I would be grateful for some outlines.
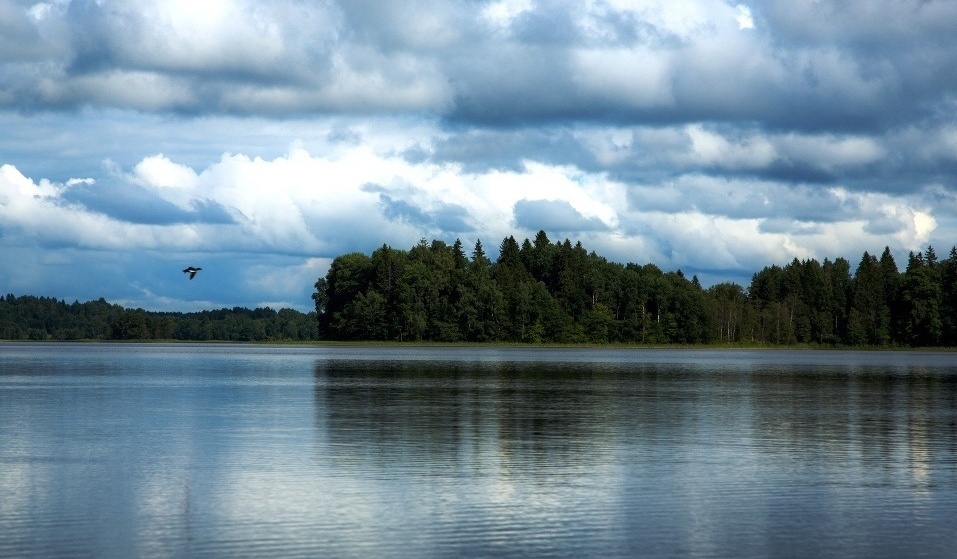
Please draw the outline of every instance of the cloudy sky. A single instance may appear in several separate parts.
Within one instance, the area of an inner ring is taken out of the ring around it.
[[[388,245],[407,250],[421,238],[484,244],[492,257],[507,234],[521,240],[545,229],[552,241],[568,238],[612,259],[697,274],[705,285],[727,280],[746,285],[755,270],[794,259],[846,257],[856,266],[862,253],[890,247],[902,266],[908,251],[934,246],[943,257],[957,241],[957,7],[953,0],[808,0],[733,2],[717,0],[71,0],[0,0],[0,292],[84,301],[101,297],[126,306],[183,311],[236,306],[310,309],[312,285],[336,255]],[[204,267],[193,282],[180,272],[187,264]]]

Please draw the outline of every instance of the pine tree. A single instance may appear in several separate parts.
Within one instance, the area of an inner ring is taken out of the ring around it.
[[[855,312],[851,318],[861,323],[852,325],[855,333],[863,333],[863,339],[851,340],[854,344],[865,343],[871,345],[886,345],[891,341],[890,322],[890,311],[885,302],[883,275],[877,259],[873,256],[865,252],[855,273],[853,290],[852,307]]]
[[[942,329],[941,343],[946,346],[957,347],[957,246],[951,248],[949,257],[941,263],[941,307]]]

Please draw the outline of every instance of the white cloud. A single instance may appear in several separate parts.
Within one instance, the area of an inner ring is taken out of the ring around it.
[[[49,181],[44,179],[39,184],[23,175],[14,165],[5,164],[0,167],[0,183],[7,188],[0,190],[0,203],[7,207],[33,199],[37,200],[58,195],[61,189]]]
[[[572,56],[573,72],[572,79],[583,92],[595,97],[619,102],[632,107],[643,108],[672,105],[675,101],[672,90],[673,80],[671,69],[672,61],[660,53],[645,49],[604,48],[606,49],[585,49],[574,52]]]
[[[589,3],[593,12],[606,13],[609,8],[615,12],[635,15],[654,27],[673,34],[686,41],[702,34],[712,33],[716,27],[724,22],[730,9],[725,3],[702,0],[594,0]]]
[[[59,204],[57,199],[63,188],[43,179],[38,183],[26,177],[14,166],[7,164],[0,167],[0,222],[5,230],[4,242],[18,241],[19,246],[43,241],[73,246],[120,248],[120,243],[115,242],[110,233],[114,233],[123,228],[128,235],[130,225],[113,222],[106,217],[81,211],[77,208]]]
[[[662,264],[730,266],[759,257],[770,258],[818,255],[829,237],[872,216],[879,236],[893,230],[900,244],[909,248],[927,241],[937,225],[933,214],[903,197],[850,192],[846,190],[795,189],[772,182],[736,181],[691,174],[667,183],[633,186],[567,165],[559,166],[527,161],[520,171],[465,172],[457,166],[414,163],[363,144],[343,144],[320,156],[294,145],[286,155],[269,160],[230,153],[198,172],[162,155],[144,157],[128,177],[152,188],[155,194],[184,208],[203,200],[215,202],[237,217],[235,224],[131,224],[80,207],[64,204],[58,197],[71,186],[29,180],[10,164],[0,168],[0,212],[7,227],[16,226],[34,240],[91,248],[124,250],[169,248],[176,250],[264,251],[305,254],[326,258],[357,248],[356,239],[368,250],[384,242],[401,247],[410,246],[422,237],[444,237],[433,221],[416,222],[415,215],[440,215],[453,202],[474,226],[472,236],[494,241],[510,234],[533,235],[535,231],[516,231],[512,213],[516,203],[523,200],[562,201],[586,220],[601,220],[612,238],[631,239],[645,250],[666,238],[670,251],[637,255]],[[695,127],[689,132],[698,139],[692,152],[710,161],[734,161],[727,143]],[[418,213],[399,220],[385,210],[383,196]],[[251,275],[251,281],[286,285],[262,270]],[[884,244],[883,239],[854,235],[860,243]],[[600,244],[617,244],[593,232],[587,235]],[[761,230],[765,219],[777,220],[778,225]],[[522,221],[533,230],[534,219],[526,215]],[[803,215],[789,227],[784,220]],[[86,180],[68,183],[96,187]]]
[[[737,15],[736,20],[740,30],[748,29],[754,29],[754,21],[749,7],[742,4],[736,5]]]
[[[134,67],[145,67],[177,73],[200,71],[214,73],[228,71],[261,76],[288,69],[289,57],[298,57],[302,43],[292,46],[286,40],[286,34],[297,29],[294,21],[284,21],[285,14],[280,6],[269,7],[237,0],[210,0],[198,3],[187,0],[149,0],[128,6],[108,5],[99,6],[97,11],[106,30],[112,36],[99,38],[113,42],[118,38],[124,43],[113,55]],[[320,24],[324,11],[318,6],[301,13],[303,19],[314,25],[309,39],[321,38],[332,35],[332,26]]]
[[[733,141],[713,131],[707,130],[701,125],[688,125],[685,130],[691,141],[691,147],[687,162],[702,165],[713,165],[725,168],[737,168],[754,169],[766,167],[778,157],[777,151],[772,141],[765,136],[752,135],[741,140]]]
[[[47,18],[57,11],[62,11],[68,5],[70,0],[58,0],[54,2],[40,2],[33,5],[26,10],[32,18],[38,22]]]
[[[532,0],[498,0],[485,6],[482,12],[483,17],[494,26],[500,28],[507,28],[519,15],[528,11],[533,8]]]
[[[898,205],[890,205],[885,207],[885,215],[898,220],[902,226],[895,237],[900,245],[908,250],[919,251],[923,250],[929,242],[931,235],[937,227],[937,221],[928,210]]]
[[[148,156],[135,166],[133,170],[134,177],[143,183],[152,186],[170,188],[194,188],[197,184],[199,178],[193,169],[186,166],[174,163],[162,154]]]

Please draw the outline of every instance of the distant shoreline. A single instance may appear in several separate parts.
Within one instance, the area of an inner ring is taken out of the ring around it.
[[[562,343],[481,342],[389,341],[347,341],[327,340],[283,341],[190,340],[170,339],[121,340],[86,339],[68,340],[34,340],[0,339],[0,344],[45,344],[160,345],[212,345],[292,347],[315,347],[420,348],[531,349],[606,350],[610,349],[627,350],[745,351],[856,351],[913,353],[924,352],[957,353],[957,348],[941,346],[927,347],[893,346],[880,347],[870,346],[817,346],[804,344],[794,345],[724,344],[652,344],[590,343],[586,344]]]

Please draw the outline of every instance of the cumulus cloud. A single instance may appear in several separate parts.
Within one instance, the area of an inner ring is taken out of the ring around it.
[[[135,2],[81,0],[28,4],[5,1],[0,59],[8,71],[0,73],[0,106],[22,109],[104,106],[159,112],[284,115],[336,112],[358,113],[402,111],[464,121],[505,123],[565,119],[677,122],[741,119],[805,131],[836,125],[859,130],[930,112],[952,97],[957,80],[945,71],[954,54],[950,8],[938,3],[892,2],[884,9],[847,4],[789,2],[787,6],[730,4],[718,0],[546,2],[510,1],[459,3],[436,0],[415,3],[388,1],[302,3],[286,0],[266,4],[237,0],[194,2],[144,0]],[[879,46],[886,34],[903,39],[922,37],[927,41],[896,42],[892,51]],[[770,24],[767,30],[754,29],[755,10]],[[845,30],[858,34],[862,41],[849,40]]]
[[[279,257],[300,278],[337,255],[356,250],[367,252],[384,243],[406,248],[424,237],[473,243],[478,237],[495,240],[512,234],[531,237],[541,228],[554,237],[581,239],[619,261],[654,262],[666,268],[742,270],[799,257],[844,255],[850,247],[868,251],[894,237],[896,247],[914,249],[930,239],[938,223],[920,196],[861,193],[837,187],[801,186],[754,179],[735,179],[691,173],[667,181],[645,184],[622,182],[604,172],[524,160],[520,169],[475,171],[450,163],[405,159],[404,152],[359,131],[360,142],[347,134],[344,141],[333,141],[324,153],[312,153],[295,142],[285,154],[269,159],[228,152],[204,168],[194,169],[160,154],[145,156],[128,171],[109,167],[102,179],[71,179],[62,183],[26,178],[14,165],[0,167],[0,214],[4,247],[42,246],[48,249],[65,246],[88,251],[141,251],[184,255],[232,255],[232,263],[219,263],[221,271],[234,270],[250,288],[264,291],[262,276],[239,274],[236,260],[267,262]],[[149,288],[154,301],[176,295]],[[128,285],[153,285],[148,278],[139,278]],[[259,300],[277,300],[262,291]]]
[[[10,285],[29,285],[51,266],[92,267],[128,287],[123,300],[163,305],[219,299],[195,281],[193,296],[165,276],[168,258],[196,260],[235,279],[233,300],[277,302],[301,297],[283,277],[305,278],[345,251],[412,245],[422,237],[471,242],[537,233],[576,238],[613,258],[692,270],[717,279],[799,257],[855,256],[889,245],[897,252],[953,243],[957,227],[957,76],[950,67],[957,56],[957,10],[948,2],[730,2],[723,0],[492,0],[476,2],[382,0],[302,2],[111,0],[0,1],[0,153],[0,248],[28,259],[19,272],[0,262],[0,272]],[[156,266],[128,266],[145,258]]]
[[[133,174],[137,181],[144,184],[162,188],[171,188],[188,189],[193,188],[197,185],[199,177],[194,170],[187,166],[173,162],[162,154],[145,157],[134,167]]]

